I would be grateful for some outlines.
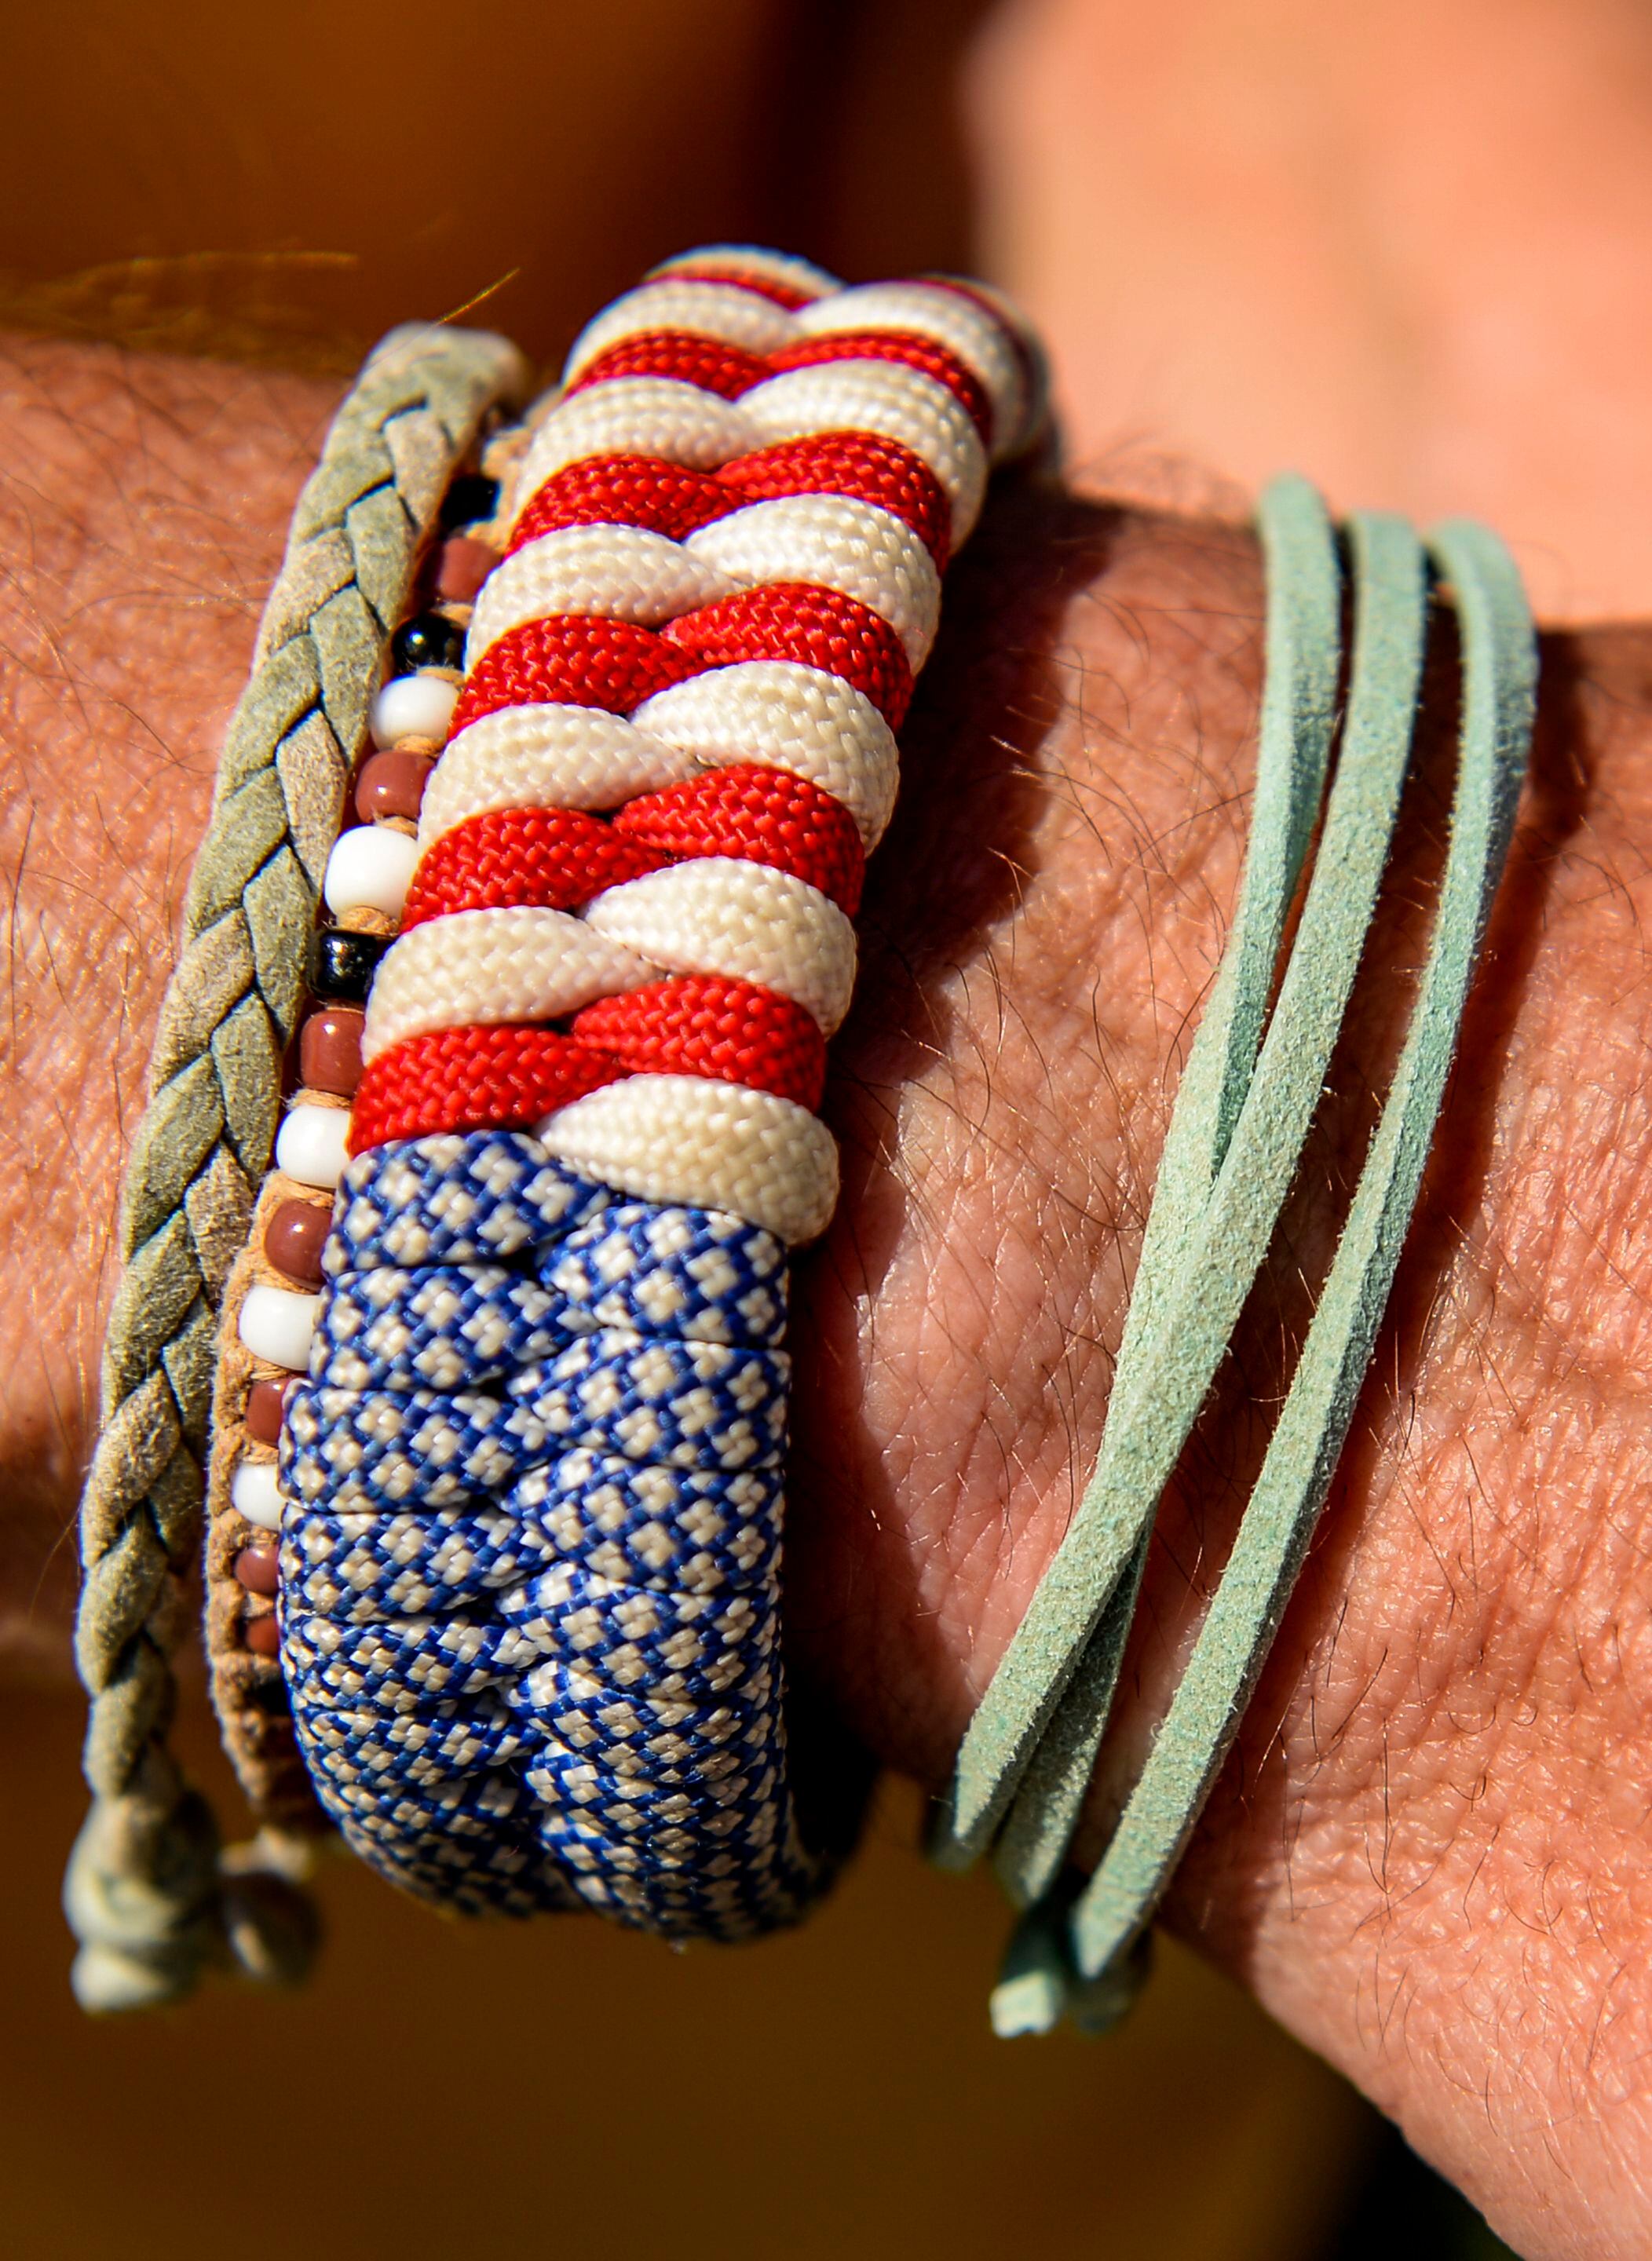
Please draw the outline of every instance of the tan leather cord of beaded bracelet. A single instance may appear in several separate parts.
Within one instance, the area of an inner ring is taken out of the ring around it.
[[[170,1655],[189,1618],[186,1598],[200,1533],[205,1434],[216,1354],[218,1306],[251,1220],[254,1183],[267,1166],[278,1110],[281,1061],[292,1026],[320,886],[389,630],[396,621],[448,480],[493,407],[522,393],[528,373],[514,348],[495,335],[414,325],[393,332],[370,357],[330,429],[320,463],[299,498],[285,557],[261,624],[251,679],[231,721],[219,765],[212,822],[190,882],[179,961],[163,1000],[150,1092],[129,1161],[119,1234],[124,1271],[111,1308],[102,1375],[102,1427],[79,1512],[83,1579],[75,1660],[92,1703],[84,1766],[95,1799],[66,1877],[65,1907],[81,1945],[73,1982],[89,2009],[136,2008],[181,1997],[212,1959],[278,1977],[304,1948],[278,1888],[261,1895],[253,1878],[221,1890],[217,1827],[204,1800],[187,1785],[166,1744],[176,1696]]]
[[[205,1635],[212,1696],[225,1747],[260,1833],[254,1852],[294,1876],[306,1869],[314,1839],[331,1831],[297,1745],[277,1657],[273,1483],[282,1399],[297,1370],[286,1348],[294,1314],[305,1330],[320,1280],[320,1252],[333,1215],[325,1123],[319,1126],[323,1159],[305,1165],[302,1134],[290,1169],[272,1167],[257,1192],[248,1241],[231,1270],[221,1308],[207,1491]],[[327,922],[316,939],[359,937],[374,948],[398,932],[396,858],[377,889],[362,884],[363,859],[348,852],[366,836],[369,847],[407,842],[406,869],[412,868],[420,791],[442,743],[427,694],[456,692],[462,676],[449,658],[461,653],[476,588],[499,559],[504,537],[488,538],[502,475],[526,435],[508,425],[483,450],[479,477],[459,470],[438,513],[449,534],[413,580],[409,618],[392,639],[393,677],[371,709],[369,751],[350,782],[357,831],[338,831],[323,879]],[[312,950],[310,992],[300,1004],[296,1076],[287,1121],[302,1130],[306,1115],[329,1111],[342,1125],[361,1067],[361,1011],[347,980],[322,984]],[[446,632],[449,648],[431,653],[432,630]],[[414,693],[411,703],[397,697],[399,683]],[[404,667],[398,649],[413,638]]]

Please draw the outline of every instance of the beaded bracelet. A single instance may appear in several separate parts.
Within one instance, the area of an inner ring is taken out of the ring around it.
[[[837,1196],[836,1147],[817,1117],[826,1041],[849,1004],[860,877],[897,789],[894,736],[936,629],[940,570],[978,513],[989,463],[1026,447],[1043,417],[1036,358],[1013,319],[978,287],[940,280],[845,290],[801,261],[717,249],[669,262],[586,328],[514,473],[506,559],[479,589],[449,740],[424,790],[401,932],[372,973],[343,1169],[312,1341],[295,1331],[281,1440],[280,1651],[297,1731],[322,1805],[364,1858],[416,1894],[463,1911],[596,1908],[665,1934],[733,1938],[794,1920],[829,1881],[848,1832],[842,1816],[801,1815],[788,1777],[777,1611],[789,1364],[784,1347],[788,1250],[823,1231]]]
[[[317,893],[389,627],[401,614],[414,563],[450,472],[498,403],[520,397],[527,372],[514,348],[497,336],[415,325],[394,332],[375,350],[341,407],[297,507],[284,562],[261,622],[252,675],[225,737],[211,822],[190,881],[179,960],[162,1001],[147,1103],[127,1162],[119,1240],[125,1268],[111,1310],[102,1375],[102,1426],[79,1511],[83,1584],[76,1625],[76,1662],[92,1705],[83,1764],[95,1799],[68,1866],[65,1905],[82,1948],[74,1970],[76,1993],[89,2008],[125,2008],[176,1998],[215,1957],[269,1975],[302,1956],[302,1930],[276,1885],[261,1895],[254,1877],[221,1889],[216,1825],[167,1748],[175,1691],[169,1654],[188,1617],[183,1597],[197,1550],[218,1307],[250,1218],[253,1184],[267,1164],[278,1109],[281,1057],[291,1029]]]
[[[298,1750],[277,1655],[275,1533],[280,1522],[275,1463],[284,1388],[307,1358],[334,1188],[341,1174],[348,1103],[360,1079],[363,1010],[373,970],[392,935],[415,855],[414,830],[422,788],[452,716],[472,598],[499,555],[487,537],[513,431],[508,427],[489,441],[480,470],[460,466],[436,513],[439,534],[413,583],[410,613],[389,639],[390,676],[371,703],[365,754],[350,781],[349,809],[358,822],[335,832],[321,875],[325,922],[312,939],[296,1046],[297,1083],[276,1143],[276,1163],[257,1195],[248,1245],[231,1272],[223,1299],[207,1495],[207,1647],[213,1698],[226,1748],[260,1831],[259,1850],[294,1872],[306,1866],[301,1841],[328,1827]]]

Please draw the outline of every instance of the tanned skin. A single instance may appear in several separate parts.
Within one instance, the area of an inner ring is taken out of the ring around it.
[[[1176,1885],[1170,1920],[1365,2090],[1524,2253],[1613,2258],[1650,2251],[1652,1956],[1652,1453],[1644,1404],[1652,1352],[1652,982],[1643,929],[1652,901],[1652,633],[1627,628],[1548,637],[1534,769],[1417,1222],[1324,1527],[1239,1741]],[[1066,1525],[1094,1453],[1169,1103],[1233,908],[1243,853],[1261,674],[1262,578],[1251,537],[1230,526],[1112,511],[1027,478],[1002,492],[952,578],[947,621],[907,735],[907,784],[869,893],[859,1001],[837,1050],[829,1111],[844,1145],[845,1196],[831,1235],[799,1266],[799,1398],[789,1576],[794,1666],[880,1757],[934,1785]],[[217,753],[292,504],[336,395],[309,381],[16,338],[0,359],[0,635],[8,921],[0,1120],[0,1608],[14,1673],[67,1675],[73,1504],[89,1445],[119,1176]],[[1423,946],[1449,780],[1456,680],[1443,622],[1396,873],[1291,1210],[1161,1519],[1136,1640],[1087,1836],[1092,1852],[1213,1582],[1380,1097]]]

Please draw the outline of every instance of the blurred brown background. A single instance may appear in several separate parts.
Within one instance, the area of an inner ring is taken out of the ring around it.
[[[343,370],[391,322],[445,313],[492,291],[486,313],[541,358],[559,354],[585,316],[666,253],[701,240],[762,239],[866,275],[969,260],[973,225],[956,102],[958,58],[981,6],[973,0],[911,9],[862,0],[790,7],[772,0],[619,0],[596,6],[502,0],[470,13],[438,0],[276,0],[275,5],[229,10],[205,0],[89,0],[12,25],[30,93],[0,151],[0,263],[16,317],[113,327],[137,342],[216,342]]]
[[[250,2261],[447,2261],[492,2250],[610,2261],[830,2261],[1030,2256],[1030,2261],[1310,2261],[1344,2215],[1374,2142],[1362,2107],[1228,1985],[1172,1951],[1138,2018],[1116,2042],[995,2042],[984,2007],[1006,1913],[989,1885],[932,1877],[916,1858],[913,1801],[895,1795],[848,1887],[808,1930],[746,1951],[678,1953],[586,1920],[519,1928],[443,1924],[341,1858],[321,1881],[330,1935],[318,1977],[287,1999],[212,1987],[186,2010],[149,2021],[90,2024],[71,2005],[56,1891],[80,1808],[70,1706],[11,1697],[5,1706],[4,2062],[0,2072],[0,2243],[11,2261],[188,2261],[228,2254]],[[188,1755],[228,1800],[203,1733]]]
[[[1022,293],[1051,339],[1074,463],[1091,482],[1235,507],[1282,461],[1318,476],[1336,500],[1498,519],[1551,614],[1652,605],[1652,516],[1623,505],[1652,480],[1643,373],[1652,363],[1652,12],[1631,0],[1383,0],[1357,12],[1291,0],[696,0],[452,6],[380,0],[89,0],[5,16],[11,116],[0,146],[0,322],[340,372],[391,321],[472,306],[551,362],[589,312],[670,249],[717,237],[782,242],[851,276],[979,263]],[[173,2019],[90,2027],[69,2006],[57,1880],[81,1809],[74,1700],[52,1688],[8,1694],[0,1723],[6,2052],[0,2071],[0,2222],[11,2257],[443,2256],[486,2249],[750,2261],[775,2255],[1295,2261],[1490,2251],[1340,2085],[1175,1950],[1133,2024],[1107,2044],[992,2042],[983,1999],[1006,1919],[989,1886],[930,1877],[912,1851],[917,1817],[896,1792],[849,1888],[807,1934],[737,1956],[673,1955],[585,1923],[521,1933],[445,1928],[341,1863],[324,1882],[333,1937],[317,1984],[291,2001],[215,1992]],[[198,1704],[190,1729],[200,1770],[214,1766]]]
[[[1018,291],[1052,343],[1073,460],[1103,484],[1225,499],[1232,507],[1285,463],[1318,477],[1335,503],[1489,516],[1514,543],[1542,610],[1575,620],[1652,608],[1652,431],[1644,397],[1652,343],[1652,13],[1641,0],[499,0],[469,11],[427,0],[286,0],[231,9],[203,0],[90,0],[33,11],[5,10],[10,115],[0,144],[0,318],[340,369],[390,322],[472,303],[549,359],[600,303],[667,251],[719,236],[785,242],[852,277],[973,261]]]

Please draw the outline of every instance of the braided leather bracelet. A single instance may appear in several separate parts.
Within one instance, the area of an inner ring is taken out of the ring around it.
[[[425,790],[401,934],[376,970],[307,1376],[287,1394],[282,1444],[281,1652],[296,1726],[321,1801],[354,1847],[393,1880],[449,1907],[520,1913],[591,1906],[666,1934],[732,1938],[794,1920],[828,1882],[853,1817],[801,1814],[788,1776],[777,1607],[788,1375],[785,1341],[787,1251],[825,1228],[837,1195],[836,1149],[816,1116],[827,1039],[849,1005],[861,871],[894,804],[898,727],[935,631],[941,568],[979,512],[989,461],[1025,447],[1043,413],[1034,355],[1005,312],[974,287],[939,280],[845,291],[803,262],[742,249],[673,260],[586,328],[515,470],[507,556],[478,592],[450,739]]]

